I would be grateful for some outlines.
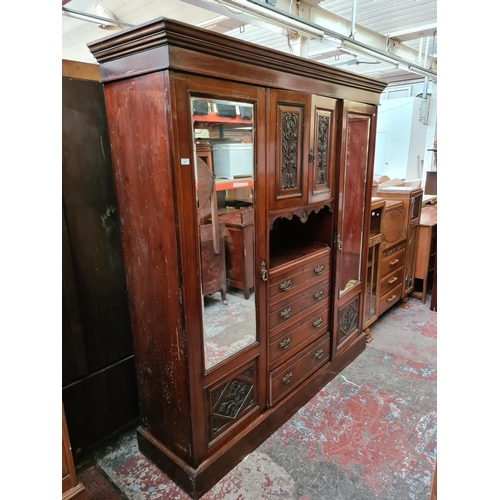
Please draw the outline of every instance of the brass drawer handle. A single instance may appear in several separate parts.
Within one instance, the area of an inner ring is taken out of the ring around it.
[[[292,286],[292,284],[291,280],[287,280],[280,284],[280,289],[281,291],[285,291],[289,290]]]
[[[283,319],[287,318],[291,315],[292,311],[290,307],[287,308],[280,312],[280,315]]]
[[[288,338],[284,340],[279,344],[280,349],[281,348],[284,349],[288,348],[291,342],[291,340],[292,339]]]
[[[321,319],[323,318],[319,318],[315,320],[312,324],[313,327],[317,328],[321,325],[323,320]]]
[[[319,290],[321,291],[317,291],[313,296],[313,297],[315,300],[319,300],[324,294],[323,290]]]
[[[324,353],[323,349],[318,350],[314,355],[314,358],[318,359],[321,358]]]
[[[293,376],[293,373],[291,372],[287,374],[282,378],[282,382],[285,384],[289,383],[291,380]]]
[[[398,277],[395,277],[391,278],[389,281],[388,279],[388,284],[392,284],[398,280]]]
[[[322,273],[323,273],[324,269],[324,265],[319,265],[314,268],[314,272],[317,276],[318,275]]]
[[[392,302],[397,296],[398,295],[392,295],[391,297],[387,299],[388,302]]]
[[[393,266],[399,262],[399,259],[396,259],[390,262],[390,266]]]

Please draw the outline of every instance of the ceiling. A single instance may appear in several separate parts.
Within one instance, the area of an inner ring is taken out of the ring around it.
[[[384,80],[389,83],[409,82],[424,78],[424,74],[437,82],[437,0],[267,0],[269,5],[260,8],[254,5],[260,0],[99,0],[96,7],[96,0],[63,0],[62,31],[62,58],[76,61],[96,63],[86,44],[114,33],[118,30],[143,23],[159,17],[165,17],[219,32],[233,37],[277,50],[302,56],[332,66],[337,66],[345,70]],[[287,22],[292,17],[291,24],[298,18],[324,32],[322,38],[298,36],[296,31],[272,24],[266,19],[269,11],[271,16],[280,11],[289,17],[283,17]],[[84,13],[109,19],[114,18],[123,24],[116,26],[114,31],[101,29],[96,18],[91,22],[74,18],[75,13]],[[265,9],[266,20],[246,14],[244,10],[248,3],[250,10]]]

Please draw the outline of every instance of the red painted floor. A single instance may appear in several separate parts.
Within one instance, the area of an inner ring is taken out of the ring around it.
[[[362,354],[261,445],[250,454],[204,496],[202,500],[260,500],[283,499],[306,500],[428,500],[436,458],[437,438],[436,393],[437,377],[436,348],[437,330],[437,313],[429,310],[429,300],[424,303],[410,297],[408,309],[394,307],[382,316],[371,328],[373,339]],[[87,463],[78,467],[79,478],[86,488],[88,500],[143,499],[188,500],[188,496],[138,451],[134,428],[130,429],[93,454]]]

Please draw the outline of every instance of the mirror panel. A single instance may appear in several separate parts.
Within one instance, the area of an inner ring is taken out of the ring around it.
[[[365,195],[365,186],[368,161],[368,149],[369,119],[350,116],[348,120],[347,137],[347,153],[344,168],[344,176],[345,180],[342,225],[339,231],[341,249],[340,256],[340,279],[339,283],[340,295],[361,282],[361,265]]]
[[[198,220],[200,243],[200,260],[203,320],[205,370],[210,369],[255,342],[257,338],[254,275],[255,271],[254,190],[254,110],[252,104],[227,100],[191,97],[194,149],[196,153],[195,172],[198,208]]]

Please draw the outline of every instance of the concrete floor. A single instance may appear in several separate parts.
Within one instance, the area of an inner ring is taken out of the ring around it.
[[[429,310],[429,295],[424,305],[419,299],[409,298],[409,308],[392,307],[371,328],[373,339],[362,354],[303,407],[289,420],[209,491],[202,500],[373,500],[428,500],[436,458],[437,438],[437,313]],[[76,469],[80,479],[86,488],[87,500],[129,499],[140,500],[188,500],[188,496],[138,451],[134,429],[129,429],[95,452]]]

